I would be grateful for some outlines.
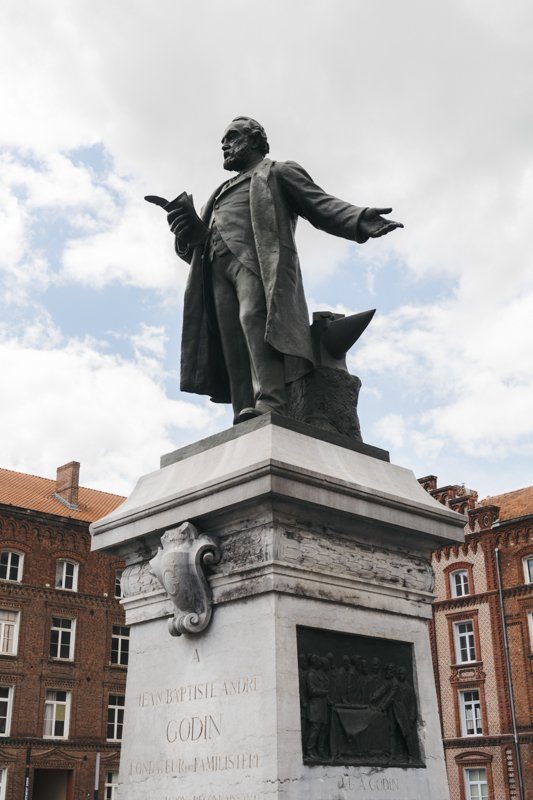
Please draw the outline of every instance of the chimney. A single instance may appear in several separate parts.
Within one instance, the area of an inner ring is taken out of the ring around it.
[[[56,487],[56,495],[70,506],[77,507],[78,503],[79,474],[80,468],[80,462],[73,461],[57,468]]]

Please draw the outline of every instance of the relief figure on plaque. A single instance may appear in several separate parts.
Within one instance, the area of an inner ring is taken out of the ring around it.
[[[310,654],[310,666],[307,676],[308,710],[307,717],[308,721],[307,730],[306,755],[311,759],[323,759],[327,758],[326,749],[326,743],[328,724],[328,703],[329,679],[326,670],[329,666],[329,662],[316,654]],[[324,662],[328,665],[326,669]]]
[[[300,709],[301,731],[302,741],[307,742],[307,725],[308,703],[308,690],[307,685],[308,663],[308,656],[304,653],[300,653],[298,657],[299,665]]]
[[[421,766],[417,727],[418,717],[416,695],[413,687],[411,646],[407,643],[343,634],[328,631],[323,633],[332,639],[338,638],[340,647],[325,647],[332,642],[325,641],[322,651],[317,647],[299,653],[300,708],[303,758],[305,763],[374,765]],[[320,636],[315,631],[310,644],[315,645]],[[380,655],[372,655],[372,642],[377,642],[375,649]],[[394,656],[394,660],[386,659],[387,654]]]

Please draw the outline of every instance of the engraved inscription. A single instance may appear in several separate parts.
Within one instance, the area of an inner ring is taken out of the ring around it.
[[[259,768],[260,762],[260,757],[258,753],[242,752],[214,754],[202,757],[196,756],[189,760],[182,758],[176,758],[156,760],[130,760],[128,773],[130,777],[144,778],[148,776],[171,775],[180,775],[188,773],[204,773],[223,772],[237,770],[254,770]]]
[[[146,690],[137,695],[137,705],[142,708],[147,708],[167,705],[180,704],[196,701],[250,694],[259,691],[259,678],[255,675],[238,677],[234,679],[227,679],[220,681],[208,681],[154,690]]]
[[[184,794],[146,795],[146,800],[262,800],[267,796],[262,792],[226,793],[201,792],[199,793],[183,795]]]
[[[211,714],[200,717],[198,716],[186,717],[179,720],[170,720],[166,727],[166,738],[169,743],[173,743],[177,741],[186,742],[197,742],[200,740],[209,740],[217,737],[221,735],[221,731],[222,723],[220,714],[216,720]]]
[[[349,776],[344,776],[338,780],[338,788],[346,790],[357,790],[358,793],[362,791],[369,792],[392,792],[397,793],[400,789],[400,781],[396,778],[388,777],[380,775],[372,775],[366,776],[360,775],[355,777]]]

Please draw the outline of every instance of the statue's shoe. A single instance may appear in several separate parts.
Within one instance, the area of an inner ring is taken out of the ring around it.
[[[234,418],[234,424],[238,424],[245,421],[252,419],[263,414],[264,412],[258,409],[250,407],[248,407],[241,410],[239,414]]]

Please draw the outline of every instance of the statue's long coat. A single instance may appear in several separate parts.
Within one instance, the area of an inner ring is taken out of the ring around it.
[[[263,159],[252,172],[250,187],[250,208],[253,231],[265,294],[267,310],[265,340],[285,356],[285,376],[288,383],[309,371],[314,366],[308,315],[294,235],[298,215],[306,218],[317,228],[346,239],[361,242],[365,240],[358,235],[358,222],[364,208],[354,206],[325,193],[296,162],[279,162]],[[191,264],[184,301],[181,359],[181,390],[210,396],[214,402],[231,403],[229,383],[223,356],[212,295],[209,258],[203,256],[202,247],[197,245],[191,256],[178,250],[178,254]],[[215,200],[224,184],[213,193],[202,212],[202,219],[209,226]]]

